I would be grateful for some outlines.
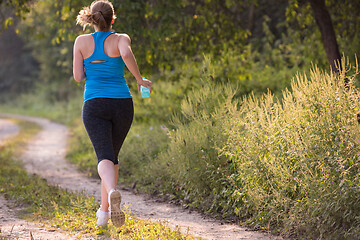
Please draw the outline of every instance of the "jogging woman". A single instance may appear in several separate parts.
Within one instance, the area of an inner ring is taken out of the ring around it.
[[[125,64],[137,81],[138,87],[143,86],[152,89],[152,82],[142,78],[130,46],[131,42],[129,35],[112,32],[112,25],[116,18],[112,4],[106,0],[92,2],[91,7],[84,7],[77,17],[77,23],[85,27],[89,25],[94,27],[95,33],[78,36],[74,44],[73,73],[75,81],[80,82],[86,78],[84,96],[84,101],[82,113],[83,122],[97,156],[98,164],[97,170],[101,179],[101,205],[96,214],[98,225],[105,226],[110,217],[113,225],[119,227],[125,223],[125,214],[120,210],[121,197],[120,193],[116,188],[118,177],[118,154],[132,123],[134,111],[132,97],[124,77],[124,70]]]

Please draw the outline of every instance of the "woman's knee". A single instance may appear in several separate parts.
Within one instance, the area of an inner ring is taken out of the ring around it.
[[[106,162],[110,163],[110,161],[113,165],[117,165],[118,164],[118,160],[117,159],[115,160],[111,158],[101,158],[103,159],[98,159],[98,167],[100,163],[103,162],[102,164],[106,163]]]

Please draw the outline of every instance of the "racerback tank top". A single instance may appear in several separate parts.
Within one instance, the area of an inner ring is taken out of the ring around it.
[[[124,70],[125,64],[121,56],[119,57],[110,57],[105,54],[104,49],[104,42],[107,37],[115,32],[101,31],[90,34],[93,36],[95,45],[94,51],[92,55],[83,61],[85,70],[86,78],[84,94],[84,102],[91,99],[96,98],[132,98],[130,91],[125,79],[124,74]],[[95,63],[92,61],[103,61],[101,62]]]

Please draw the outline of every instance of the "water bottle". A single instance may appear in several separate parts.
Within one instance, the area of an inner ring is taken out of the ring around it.
[[[150,89],[145,87],[141,85],[140,88],[140,90],[142,98],[149,98],[150,96]],[[142,78],[145,79],[147,78]]]

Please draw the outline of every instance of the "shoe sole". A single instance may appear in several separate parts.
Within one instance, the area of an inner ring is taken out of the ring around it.
[[[112,222],[114,226],[119,227],[121,227],[125,222],[125,216],[124,212],[120,209],[121,205],[121,195],[119,191],[115,191],[111,193],[110,198],[110,217]]]

